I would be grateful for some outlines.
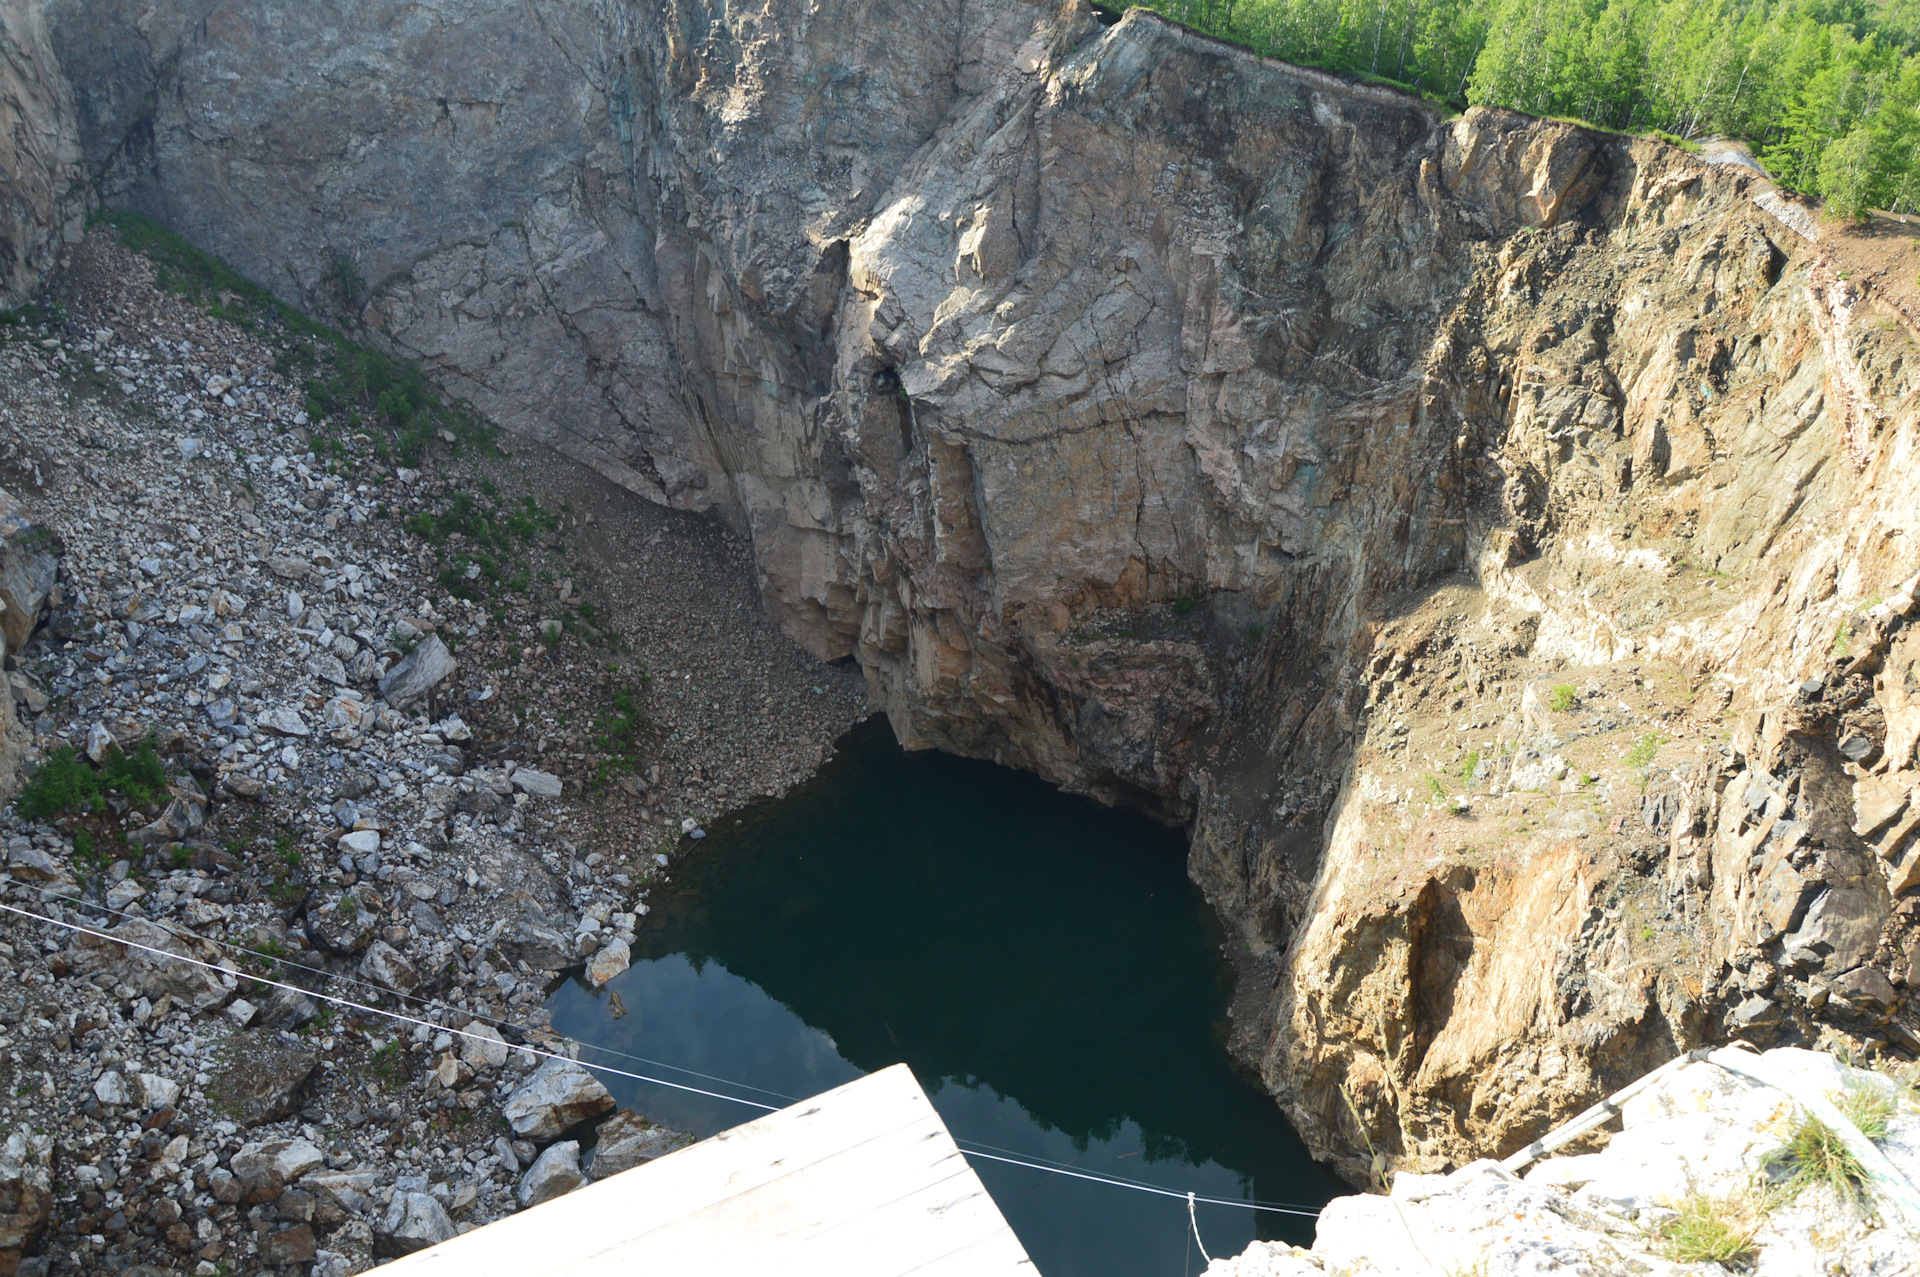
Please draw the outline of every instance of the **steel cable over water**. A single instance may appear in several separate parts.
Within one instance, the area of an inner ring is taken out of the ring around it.
[[[0,911],[227,976],[291,992],[359,1012],[493,1046],[502,1044],[493,1038],[246,972],[234,971],[220,965],[0,902]],[[1118,1178],[963,1147],[976,1141],[954,1139],[966,1156],[1164,1197],[1200,1203],[1315,1218],[1321,1212],[1307,1207],[1200,1196]],[[508,1044],[510,1049],[545,1059],[560,1060],[628,1079],[772,1112],[782,1107],[596,1063],[583,1062],[567,1055],[526,1044]],[[284,964],[329,979],[339,979],[425,1006],[431,1003],[365,981],[298,964]],[[658,1067],[797,1102],[797,1098],[775,1091],[647,1060]],[[193,936],[219,947],[282,964],[285,960],[210,938]],[[638,1060],[643,1058],[561,1037],[563,1043]],[[508,1022],[473,1016],[486,1023],[503,1025],[524,1036],[524,1030]],[[107,908],[101,911],[131,917]],[[90,904],[76,907],[99,908]]]

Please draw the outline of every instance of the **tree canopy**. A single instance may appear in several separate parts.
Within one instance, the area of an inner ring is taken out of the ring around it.
[[[1189,25],[1289,61],[1399,84],[1452,105],[1488,104],[1630,132],[1664,132],[1686,141],[1717,134],[1746,140],[1773,175],[1788,186],[1825,197],[1836,212],[1858,217],[1871,208],[1920,212],[1920,0],[1397,0],[1148,0],[1148,6]]]

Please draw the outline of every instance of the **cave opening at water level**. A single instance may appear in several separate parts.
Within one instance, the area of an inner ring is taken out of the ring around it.
[[[1319,1206],[1345,1188],[1307,1152],[1258,1082],[1230,1061],[1225,1043],[1233,976],[1219,924],[1184,873],[1184,839],[1140,816],[1066,795],[1034,777],[980,761],[902,751],[879,719],[852,732],[818,777],[784,797],[725,820],[651,895],[630,968],[598,991],[575,977],[550,997],[556,1029],[584,1042],[762,1089],[711,1088],[785,1104],[903,1060],[909,1064],[961,1145],[1215,1198]],[[1184,1201],[973,1158],[975,1169],[1044,1277],[1109,1277],[1201,1271]],[[657,1122],[706,1136],[758,1115],[756,1109],[609,1076],[616,1099]],[[1312,1219],[1201,1203],[1196,1220],[1209,1253],[1234,1255],[1256,1236],[1311,1244]]]

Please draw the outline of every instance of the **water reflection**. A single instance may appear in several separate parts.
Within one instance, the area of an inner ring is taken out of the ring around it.
[[[1179,837],[1143,820],[1062,795],[1033,778],[982,763],[900,752],[880,725],[850,736],[836,761],[812,784],[718,831],[668,888],[657,889],[633,968],[601,992],[570,983],[552,999],[557,1028],[584,1040],[790,1096],[804,1096],[902,1060],[912,1067],[957,1137],[1084,1169],[1211,1196],[1319,1204],[1341,1187],[1308,1157],[1269,1099],[1231,1066],[1222,1047],[1231,977],[1211,915],[1185,878]],[[1147,1273],[1198,1272],[1182,1203],[978,1160],[974,1166],[1046,1277]],[[753,1109],[609,1078],[619,1098],[661,1121],[706,1134],[753,1117]],[[1257,1234],[1309,1242],[1311,1222],[1202,1205],[1199,1223],[1212,1254],[1233,1253]],[[617,993],[627,1014],[614,1018],[609,993]]]

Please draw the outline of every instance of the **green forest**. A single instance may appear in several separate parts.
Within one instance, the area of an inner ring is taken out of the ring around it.
[[[1832,211],[1854,217],[1873,209],[1920,212],[1920,0],[1504,0],[1149,0],[1149,6],[1176,20],[1282,59],[1397,84],[1453,106],[1496,105],[1625,132],[1667,134],[1683,143],[1714,135],[1743,138],[1782,184],[1826,198]]]

